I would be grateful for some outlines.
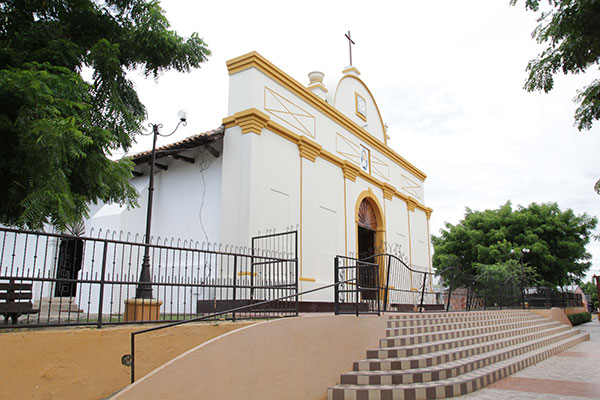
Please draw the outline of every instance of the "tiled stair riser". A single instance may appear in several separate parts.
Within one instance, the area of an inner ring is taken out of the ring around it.
[[[547,323],[527,327],[509,330],[501,330],[500,326],[498,331],[484,335],[478,335],[455,338],[439,341],[422,343],[408,346],[371,349],[367,350],[367,358],[389,358],[414,356],[444,350],[496,340],[513,336],[522,333],[524,334],[538,331],[558,326],[562,326],[568,329],[568,326],[555,322],[545,322]]]
[[[503,351],[503,347],[486,348],[478,354],[484,354],[479,357],[468,356],[464,359],[456,358],[443,364],[439,364],[428,368],[420,367],[413,369],[394,371],[386,369],[382,366],[382,370],[359,371],[342,375],[341,383],[346,384],[360,384],[364,385],[373,384],[397,384],[408,383],[427,382],[450,378],[502,361],[574,336],[576,333],[570,330],[555,335],[545,340],[540,340],[540,337],[529,338],[538,341],[526,346],[518,346],[518,343],[513,343],[510,349]],[[496,354],[484,355],[488,352],[493,352]],[[534,336],[542,336],[540,333]],[[377,375],[372,373],[377,371]]]
[[[438,313],[408,313],[392,314],[388,316],[388,320],[417,320],[443,318],[462,318],[467,317],[471,318],[478,317],[483,317],[487,319],[499,318],[508,315],[527,315],[532,316],[532,313],[528,311],[516,310],[506,310],[504,311],[482,311],[460,312]]]
[[[490,325],[488,326],[457,330],[418,334],[393,337],[388,337],[385,339],[380,339],[380,347],[394,347],[444,340],[475,335],[482,335],[494,332],[498,329],[498,325]],[[536,325],[544,323],[544,319],[537,319],[515,323],[503,324],[504,330]]]
[[[328,400],[373,400],[428,399],[445,398],[469,393],[528,366],[536,363],[589,338],[568,326],[555,323],[527,312],[519,311],[497,311],[493,312],[476,312],[457,314],[415,314],[394,316],[387,326],[395,328],[445,325],[447,330],[385,338],[380,340],[381,348],[367,351],[368,359],[354,363],[356,370],[342,375],[342,384],[328,390]],[[489,324],[482,327],[471,325],[475,320]],[[501,323],[507,319],[519,319],[519,322]],[[409,322],[411,317],[420,322]]]
[[[389,337],[416,334],[429,332],[448,331],[459,329],[464,329],[474,327],[481,327],[485,326],[512,323],[526,322],[531,320],[524,317],[520,318],[509,318],[485,321],[463,321],[451,323],[442,323],[435,325],[426,325],[406,327],[388,327],[386,330],[386,336]],[[538,318],[537,321],[543,321],[543,318]]]
[[[503,316],[500,318],[484,318],[483,316],[467,317],[469,316],[461,317],[455,317],[424,319],[414,319],[416,320],[405,319],[387,320],[387,328],[415,327],[416,326],[434,326],[439,324],[460,323],[475,323],[488,322],[492,324],[497,320],[506,319],[534,319],[530,315],[514,314],[516,315],[509,314]],[[538,319],[544,319],[540,316],[537,316]]]

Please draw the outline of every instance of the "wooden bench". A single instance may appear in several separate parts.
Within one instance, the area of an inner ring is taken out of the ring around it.
[[[39,309],[33,309],[32,296],[32,283],[17,283],[13,278],[7,283],[0,283],[0,312],[4,317],[5,324],[8,324],[9,317],[11,318],[13,324],[17,324],[20,316],[24,314],[37,314]]]

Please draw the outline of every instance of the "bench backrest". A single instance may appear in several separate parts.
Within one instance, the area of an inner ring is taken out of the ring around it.
[[[8,283],[0,283],[0,301],[12,302],[19,301],[30,301],[32,298],[32,283],[19,283],[12,281]]]

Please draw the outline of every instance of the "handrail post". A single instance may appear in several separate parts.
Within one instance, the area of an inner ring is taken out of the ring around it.
[[[236,307],[236,303],[237,297],[236,298],[237,286],[237,255],[238,254],[234,255],[233,276],[233,304],[234,308]],[[232,312],[232,321],[235,321],[235,312]]]
[[[391,253],[388,257],[387,273],[386,278],[386,283],[384,293],[384,312],[388,311],[387,310],[387,306],[389,295],[389,286],[390,272],[392,260],[392,258]]]
[[[356,315],[358,318],[359,314],[359,306],[360,302],[359,299],[360,294],[359,289],[360,279],[359,281],[360,272],[359,267],[360,269],[360,263],[361,262],[357,261],[355,271],[356,269],[355,280],[356,278],[355,291],[356,311]]]
[[[422,287],[420,305],[419,310],[420,314],[423,310],[424,299],[424,295],[426,284],[427,275],[428,274],[424,273],[423,285]]]
[[[252,301],[254,298],[254,265],[255,245],[255,238],[253,237],[251,241],[252,244],[251,249],[251,255],[250,259],[251,263],[250,270],[250,287],[251,285],[250,292],[250,300]]]
[[[377,315],[380,316],[381,314],[381,304],[380,299],[381,301],[380,291],[381,293],[380,286],[380,278],[379,273],[376,273],[377,285],[376,283],[377,293]]]
[[[131,375],[131,383],[132,385],[135,381],[135,332],[131,332],[131,363],[130,367]]]
[[[339,283],[338,285],[339,279],[338,280],[339,272],[339,260],[338,256],[335,256],[334,261],[334,284],[335,282],[334,291],[334,311],[335,315],[339,315]]]
[[[102,328],[102,322],[103,314],[102,316],[103,306],[104,290],[105,282],[105,278],[106,262],[108,242],[104,240],[103,255],[100,282],[99,304],[98,313],[98,321],[97,325],[99,329]]]
[[[299,295],[298,297],[299,289],[299,267],[298,244],[298,231],[296,230],[294,235],[295,241],[295,257],[294,261],[295,265],[295,290],[296,294],[295,298],[296,314],[297,317],[299,314]]]
[[[452,285],[449,285],[448,294],[447,302],[446,307],[446,312],[449,312],[450,305],[452,292]]]

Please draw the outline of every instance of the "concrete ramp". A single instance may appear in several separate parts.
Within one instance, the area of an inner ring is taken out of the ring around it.
[[[327,398],[327,388],[336,384],[342,372],[351,369],[354,361],[362,357],[367,349],[378,345],[379,339],[386,330],[386,316],[350,316],[314,315],[268,321],[252,325],[220,336],[194,348],[167,363],[128,387],[112,398],[121,400],[149,398],[172,399],[232,399],[259,400],[269,399],[306,400]]]

